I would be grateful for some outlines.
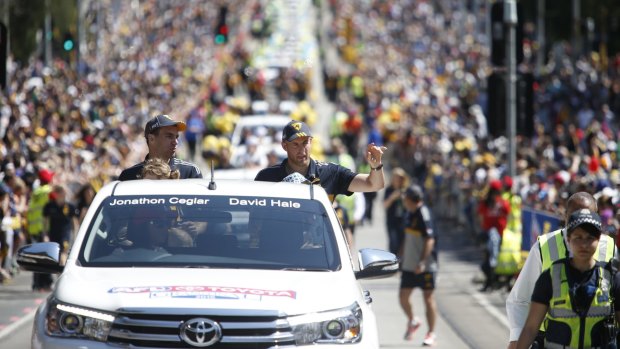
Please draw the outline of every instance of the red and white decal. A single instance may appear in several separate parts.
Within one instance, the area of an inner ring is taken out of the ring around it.
[[[112,288],[107,292],[112,293],[141,293],[164,292],[212,292],[247,295],[264,296],[296,298],[296,292],[291,290],[270,290],[221,286],[205,286],[192,285],[188,286],[150,286],[128,287],[116,287]]]

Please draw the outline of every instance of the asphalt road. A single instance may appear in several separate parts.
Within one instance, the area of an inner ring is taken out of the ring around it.
[[[478,275],[481,253],[469,235],[452,227],[449,221],[442,219],[436,219],[437,242],[439,250],[439,274],[437,282],[436,297],[439,315],[436,325],[437,343],[435,348],[458,349],[462,348],[485,349],[506,348],[509,333],[505,311],[506,291],[494,291],[490,293],[479,293],[480,285],[472,282],[473,277]],[[421,291],[415,290],[412,296],[415,315],[424,320],[422,325],[411,341],[403,340],[406,323],[405,315],[400,308],[398,300],[399,274],[389,278],[361,282],[370,291],[374,301],[374,310],[377,314],[381,348],[403,349],[422,346],[422,341],[427,330]],[[380,192],[375,202],[373,214],[373,223],[356,228],[355,247],[358,249],[367,247],[387,249],[387,239],[384,224],[383,210],[380,201],[384,193]]]

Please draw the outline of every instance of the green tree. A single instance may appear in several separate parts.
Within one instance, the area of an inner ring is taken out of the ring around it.
[[[29,0],[21,1],[13,0],[9,2],[10,30],[11,51],[15,60],[22,63],[27,62],[32,55],[37,52],[38,45],[43,45],[43,42],[37,42],[37,33],[44,34],[44,24],[46,12],[46,0]],[[77,38],[77,0],[51,0],[52,33],[53,55],[65,54],[61,47],[64,32],[70,32]]]
[[[581,34],[584,39],[587,34],[585,24],[587,18],[592,18],[594,22],[594,47],[589,47],[595,51],[599,50],[601,41],[606,41],[608,48],[608,55],[613,55],[620,52],[620,2],[616,0],[580,0],[581,18]],[[547,46],[548,51],[554,42],[565,41],[570,42],[574,34],[573,27],[572,0],[545,0],[545,26]],[[540,0],[520,0],[524,8],[525,20],[536,24],[537,12],[537,2]]]

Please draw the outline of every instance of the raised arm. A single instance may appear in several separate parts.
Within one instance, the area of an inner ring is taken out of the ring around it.
[[[373,142],[367,146],[366,154],[366,158],[371,168],[370,173],[368,174],[359,174],[354,177],[347,189],[352,192],[368,192],[377,191],[384,188],[385,183],[382,159],[383,152],[388,148],[381,146],[382,147],[376,146]]]

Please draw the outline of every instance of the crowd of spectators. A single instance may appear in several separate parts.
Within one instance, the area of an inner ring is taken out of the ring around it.
[[[454,210],[441,210],[439,218],[453,219],[475,234],[479,232],[474,208],[492,181],[508,174],[507,161],[508,144],[505,137],[492,137],[487,130],[487,78],[493,70],[489,58],[489,48],[485,24],[488,3],[480,2],[475,10],[470,3],[457,1],[418,2],[395,0],[391,1],[348,2],[328,1],[330,9],[335,16],[328,40],[337,44],[344,69],[326,62],[324,74],[326,92],[337,106],[335,134],[358,147],[379,134],[391,153],[386,156],[392,167],[402,167],[413,180],[426,188],[431,205],[439,201]],[[620,55],[605,59],[594,53],[573,59],[569,44],[562,43],[553,46],[547,63],[537,71],[535,82],[535,133],[530,137],[518,136],[516,172],[513,190],[523,197],[523,205],[562,216],[564,203],[569,194],[582,189],[592,193],[609,208],[620,202],[616,186],[620,183],[618,133],[620,106]],[[518,70],[525,72],[535,72],[533,52],[526,50],[529,55]],[[608,221],[615,232],[619,226],[615,210]]]
[[[218,46],[213,41],[213,25],[216,21],[220,3],[193,0],[181,2],[152,1],[134,2],[101,1],[89,3],[88,13],[97,13],[97,19],[85,24],[90,28],[80,60],[81,64],[56,57],[49,66],[35,57],[29,62],[8,62],[8,86],[0,95],[0,165],[3,198],[2,215],[5,219],[3,224],[1,266],[5,278],[16,269],[9,253],[28,238],[27,208],[20,207],[18,197],[27,198],[33,190],[41,185],[40,173],[53,173],[53,182],[67,188],[67,198],[85,208],[92,196],[101,186],[117,177],[122,169],[142,160],[147,151],[143,136],[143,128],[146,120],[156,114],[170,114],[178,118],[186,118],[192,110],[201,110],[205,102],[214,101],[224,105],[222,70],[231,59],[238,59],[235,53],[242,45],[235,43]],[[227,3],[231,28],[243,28],[235,25],[247,5],[242,2]],[[20,233],[10,240],[8,230]]]

